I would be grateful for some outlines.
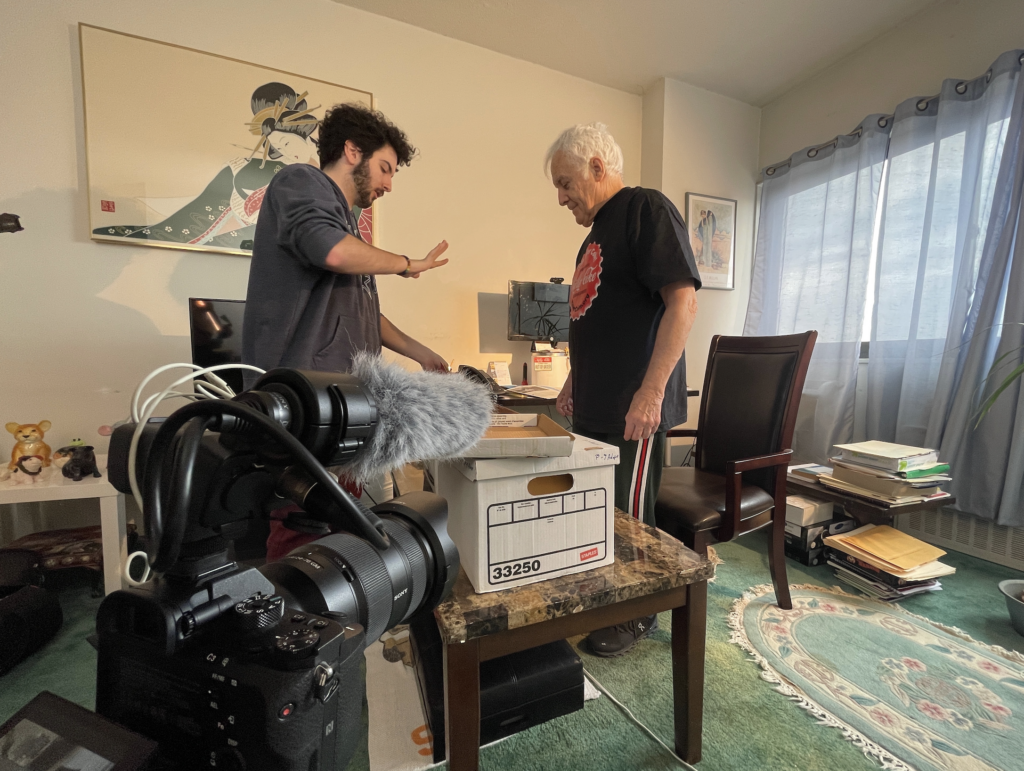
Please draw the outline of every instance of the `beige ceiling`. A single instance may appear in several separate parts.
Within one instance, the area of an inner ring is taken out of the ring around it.
[[[348,5],[621,90],[639,93],[663,76],[677,79],[760,107],[930,5],[935,0],[337,0]]]

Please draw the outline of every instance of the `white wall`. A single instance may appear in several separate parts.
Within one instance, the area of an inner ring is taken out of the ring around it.
[[[0,35],[0,65],[6,106],[0,113],[4,150],[0,166],[0,211],[20,214],[25,232],[0,235],[0,280],[7,295],[0,309],[0,410],[2,422],[52,420],[51,447],[79,437],[103,447],[96,427],[126,417],[129,394],[142,376],[162,363],[189,359],[186,301],[189,296],[244,298],[248,273],[248,258],[98,243],[89,240],[77,25],[79,21],[245,60],[374,92],[379,107],[409,134],[422,156],[395,178],[395,191],[380,203],[379,220],[382,247],[418,256],[446,237],[452,264],[414,282],[386,276],[379,282],[383,310],[395,323],[449,359],[480,365],[497,355],[479,352],[478,293],[506,293],[508,279],[544,280],[554,275],[570,276],[584,232],[556,204],[555,192],[541,169],[544,153],[559,131],[572,123],[601,120],[610,126],[625,153],[627,185],[639,183],[642,99],[326,0],[242,0],[153,2],[149,0],[35,0],[29,3],[6,3]],[[216,90],[216,82],[194,84],[199,91]]]
[[[995,58],[1006,50],[1024,47],[1024,4],[1019,0],[949,0],[935,4],[909,19],[841,61],[764,106],[760,140],[760,167],[785,159],[798,150],[854,129],[865,116],[874,113],[890,113],[903,99],[937,93],[945,78],[972,78],[983,74]]]
[[[737,200],[735,244],[736,256],[735,289],[730,291],[707,289],[698,292],[698,315],[686,347],[687,381],[691,387],[702,388],[711,338],[716,334],[737,335],[741,333],[749,293],[753,242],[754,202],[758,172],[757,155],[760,114],[759,108],[674,80],[664,79],[644,93],[644,183],[662,190],[685,215],[685,193],[690,192]],[[697,426],[698,399],[691,399],[688,426]],[[660,153],[662,160],[660,169],[650,168],[647,159],[651,153]],[[657,125],[647,118],[662,119],[660,136]]]

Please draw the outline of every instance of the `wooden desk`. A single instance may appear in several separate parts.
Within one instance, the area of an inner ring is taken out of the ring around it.
[[[99,501],[102,539],[104,586],[106,594],[122,588],[121,566],[127,555],[126,548],[125,499],[106,478],[107,455],[96,455],[97,466],[102,474],[101,478],[87,477],[77,482],[64,477],[59,469],[52,466],[45,481],[32,484],[16,484],[10,480],[0,483],[0,505],[6,504],[15,505],[23,503],[95,498]]]
[[[945,506],[955,503],[956,498],[951,496],[929,501],[891,506],[835,490],[818,483],[790,474],[787,478],[787,493],[800,495],[808,494],[814,497],[842,504],[846,513],[862,524],[891,524],[895,516],[912,513],[937,510]]]
[[[615,564],[503,591],[476,594],[462,571],[451,596],[434,611],[444,645],[446,753],[450,771],[476,771],[479,767],[480,719],[480,662],[662,611],[672,609],[672,671],[674,695],[675,744],[677,754],[692,764],[700,760],[706,619],[707,580],[715,574],[712,564],[673,538],[618,511],[615,518]]]

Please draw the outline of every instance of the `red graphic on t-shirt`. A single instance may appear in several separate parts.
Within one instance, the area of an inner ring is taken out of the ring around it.
[[[245,214],[250,217],[256,214],[260,209],[268,187],[264,186],[252,192],[245,200],[243,206]]]
[[[597,296],[602,268],[602,258],[600,245],[592,242],[587,248],[580,262],[576,268],[573,279],[569,301],[570,309],[570,317],[572,321],[577,321],[584,316]]]

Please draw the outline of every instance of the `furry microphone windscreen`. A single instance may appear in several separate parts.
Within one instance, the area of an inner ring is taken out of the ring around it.
[[[338,468],[338,472],[359,483],[365,482],[415,461],[452,459],[460,456],[477,444],[489,426],[494,405],[488,388],[461,375],[422,371],[410,372],[375,355],[361,353],[356,356],[351,373],[367,386],[377,404],[378,424],[374,436],[350,463]]]

